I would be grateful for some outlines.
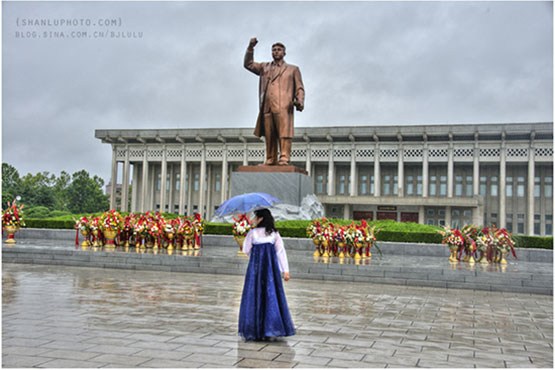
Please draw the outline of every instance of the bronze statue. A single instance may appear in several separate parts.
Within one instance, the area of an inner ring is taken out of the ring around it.
[[[259,91],[259,112],[254,135],[258,137],[264,136],[266,145],[266,159],[263,165],[288,165],[290,160],[291,146],[293,135],[294,107],[299,111],[304,110],[304,88],[300,71],[296,65],[287,64],[284,60],[286,47],[281,43],[275,43],[272,47],[273,62],[258,63],[254,61],[254,47],[259,41],[255,38],[251,38],[244,59],[244,67],[255,74],[260,76]],[[280,155],[278,162],[278,143]]]

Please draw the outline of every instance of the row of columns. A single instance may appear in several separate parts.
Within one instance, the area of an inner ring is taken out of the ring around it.
[[[141,194],[136,203],[137,210],[144,212],[150,209],[150,202],[154,189],[149,174],[148,153],[145,149],[141,169],[141,189],[133,188],[135,196]],[[535,174],[534,143],[533,138],[530,143],[528,160],[527,225],[528,232],[534,229],[534,178]],[[506,223],[505,189],[506,183],[506,143],[503,136],[500,153],[499,172],[500,176],[499,207],[499,227],[505,227]],[[206,180],[207,170],[206,151],[203,147],[200,162],[199,205],[199,212],[203,213],[208,201],[206,194],[207,185]],[[185,150],[183,150],[180,169],[179,214],[185,213],[185,204],[191,204],[191,196],[185,192],[185,180],[187,176],[187,162],[185,156]],[[164,210],[167,203],[166,194],[166,185],[168,161],[166,147],[163,146],[161,161],[161,177],[162,181],[159,197],[161,210]],[[111,208],[116,208],[116,186],[118,175],[117,146],[113,145],[110,203]],[[448,199],[453,197],[454,171],[454,146],[451,140],[448,149],[447,174]],[[374,160],[374,197],[381,197],[380,154],[380,143],[376,141]],[[429,169],[429,154],[427,142],[424,142],[422,168],[422,179],[423,197],[428,197]],[[335,164],[333,154],[333,143],[330,143],[328,166],[328,181],[327,194],[331,196],[335,195]],[[479,147],[475,141],[473,164],[473,195],[479,195],[480,176]],[[221,196],[219,204],[227,199],[228,185],[228,162],[227,151],[223,150]],[[349,191],[350,196],[357,196],[357,187],[356,154],[353,143],[350,162],[350,169],[351,181]],[[398,197],[404,197],[404,158],[401,142],[398,159]],[[128,147],[126,145],[122,180],[123,184],[129,184],[130,164]],[[129,211],[128,196],[128,186],[122,186],[122,192],[121,211]],[[310,145],[307,143],[306,169],[309,173],[311,169]],[[248,165],[247,143],[245,142],[243,165]],[[134,174],[134,182],[138,180],[138,175]],[[350,207],[347,209],[350,215]]]

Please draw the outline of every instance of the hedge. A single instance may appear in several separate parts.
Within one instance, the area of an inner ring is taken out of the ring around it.
[[[524,235],[513,235],[513,239],[515,240],[515,246],[518,248],[528,248],[549,249],[553,249],[553,237],[528,236]]]
[[[74,229],[75,221],[71,220],[64,220],[42,219],[34,219],[30,218],[25,220],[26,227],[32,228],[55,229]]]

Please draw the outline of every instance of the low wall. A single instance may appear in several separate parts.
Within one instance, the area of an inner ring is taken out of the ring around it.
[[[392,255],[443,257],[449,256],[449,250],[443,245],[437,244],[415,243],[389,242],[377,242],[382,253]],[[75,230],[47,229],[24,228],[18,231],[15,238],[28,239],[42,239],[66,241],[70,243],[74,243],[76,233]],[[525,262],[536,262],[553,264],[553,250],[526,248],[516,248],[517,260]],[[284,238],[284,240],[287,250],[296,251],[311,251],[315,249],[311,239],[294,238]],[[222,235],[203,235],[203,245],[214,245],[228,247],[236,247],[237,246],[232,236]]]

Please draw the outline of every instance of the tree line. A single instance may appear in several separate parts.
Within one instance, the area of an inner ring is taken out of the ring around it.
[[[25,214],[29,217],[47,217],[58,214],[71,213],[75,214],[82,213],[92,213],[104,211],[109,208],[109,198],[103,193],[104,180],[98,176],[92,176],[85,170],[78,171],[71,175],[63,170],[59,176],[46,172],[42,172],[34,174],[29,173],[21,178],[17,169],[8,163],[2,163],[2,209],[6,208],[7,204],[18,196],[22,198],[19,202],[25,205]]]

